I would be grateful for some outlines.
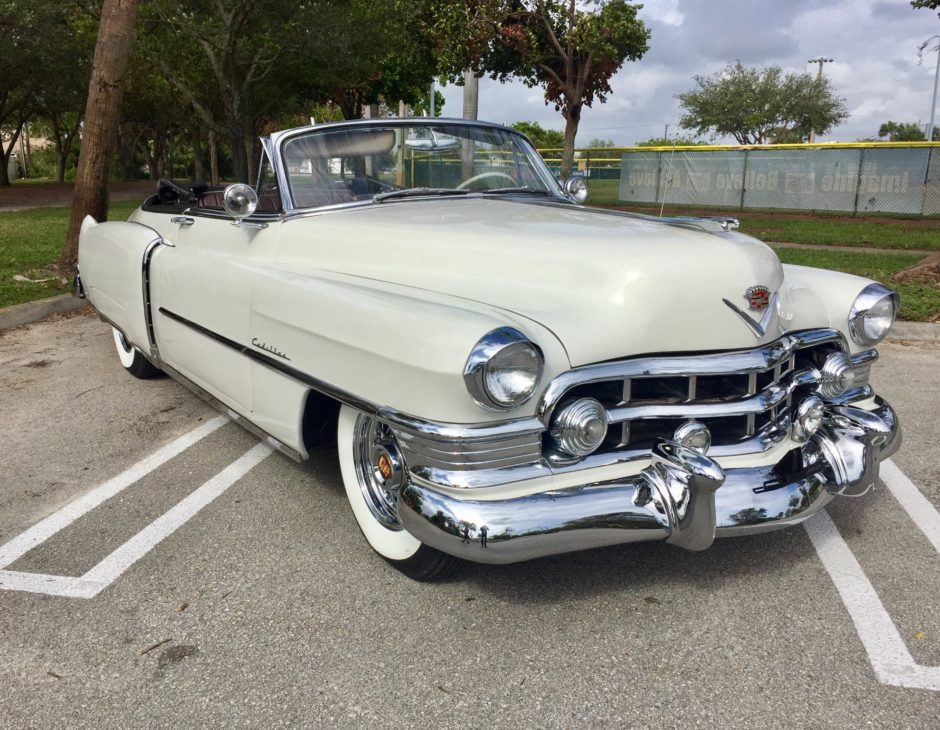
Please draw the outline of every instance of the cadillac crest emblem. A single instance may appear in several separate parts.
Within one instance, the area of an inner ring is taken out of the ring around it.
[[[747,300],[749,309],[758,311],[762,311],[768,306],[770,299],[770,291],[768,287],[760,285],[749,287],[745,292],[744,297]]]

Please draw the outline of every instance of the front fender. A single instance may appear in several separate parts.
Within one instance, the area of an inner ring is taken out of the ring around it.
[[[476,423],[533,415],[541,390],[553,377],[571,367],[560,341],[547,329],[528,318],[472,301],[409,287],[330,272],[270,267],[259,271],[252,288],[250,332],[252,341],[274,346],[291,360],[290,366],[375,404],[449,423]],[[516,327],[541,348],[546,360],[541,387],[525,405],[507,414],[486,411],[473,401],[464,385],[463,371],[471,349],[487,331],[506,326]]]
[[[784,264],[784,272],[788,301],[785,307],[790,320],[786,327],[789,331],[827,326],[842,332],[852,353],[871,348],[858,345],[851,337],[848,325],[848,316],[855,298],[872,280],[849,274],[804,266]]]

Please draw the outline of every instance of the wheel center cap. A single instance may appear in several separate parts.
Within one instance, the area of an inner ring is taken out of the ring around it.
[[[390,480],[393,474],[393,467],[390,459],[387,453],[382,453],[379,457],[377,463],[377,467],[383,479]]]

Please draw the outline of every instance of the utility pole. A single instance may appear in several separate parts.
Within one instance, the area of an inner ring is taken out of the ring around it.
[[[814,63],[818,64],[817,80],[822,79],[823,73],[823,65],[826,63],[831,63],[835,60],[833,58],[819,57],[807,60],[807,63]],[[811,144],[815,142],[815,130],[811,127],[809,141]]]
[[[668,140],[668,132],[670,125],[667,121],[665,124],[664,133],[664,140]]]
[[[429,117],[432,118],[436,116],[435,111],[435,83],[432,77],[430,86],[429,109]]]
[[[926,131],[926,137],[927,141],[932,141],[938,86],[938,80],[940,80],[940,43],[930,50],[937,52],[937,63],[930,112],[930,119]],[[921,60],[924,51],[934,38],[940,41],[940,35],[933,35],[920,45],[918,55]]]

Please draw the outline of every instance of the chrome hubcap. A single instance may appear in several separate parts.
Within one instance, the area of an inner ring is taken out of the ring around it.
[[[397,514],[397,506],[399,491],[405,480],[405,465],[393,433],[387,426],[370,417],[362,415],[358,418],[354,431],[353,456],[359,484],[366,502],[375,519],[389,529],[398,530],[402,529]]]

